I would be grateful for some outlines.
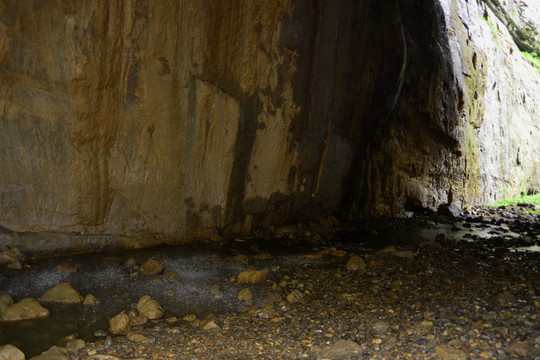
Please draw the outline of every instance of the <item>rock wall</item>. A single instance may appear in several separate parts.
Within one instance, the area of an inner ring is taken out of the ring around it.
[[[24,251],[45,252],[94,250],[98,248],[146,246],[163,242],[183,242],[204,238],[214,233],[247,233],[256,227],[291,222],[313,214],[372,215],[401,215],[451,201],[464,205],[492,200],[521,187],[538,188],[538,99],[535,90],[539,77],[513,48],[504,29],[494,30],[476,14],[489,8],[460,0],[413,1],[297,0],[255,1],[201,0],[148,2],[139,0],[62,2],[53,7],[45,0],[0,1],[0,245],[17,245]]]
[[[464,155],[465,169],[461,202],[465,204],[486,203],[500,200],[504,197],[515,197],[530,191],[539,191],[540,184],[540,74],[536,68],[521,54],[505,23],[492,11],[492,7],[483,3],[455,0],[445,2],[446,21],[449,25],[449,33],[455,77],[463,99],[463,106],[460,113],[464,129],[464,136],[461,142]],[[516,22],[520,23],[517,16],[525,23],[526,8],[532,11],[539,6],[533,1],[522,1],[519,7],[524,10],[515,12]],[[511,6],[512,1],[504,1],[504,6]]]

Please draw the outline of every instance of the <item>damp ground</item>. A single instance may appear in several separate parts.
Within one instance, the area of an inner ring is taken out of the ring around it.
[[[71,353],[72,359],[88,359],[101,355],[130,359],[189,359],[312,358],[391,359],[484,358],[540,358],[540,231],[538,215],[524,214],[513,208],[480,209],[460,219],[425,216],[408,219],[382,219],[342,225],[331,235],[315,241],[308,238],[280,239],[261,237],[234,239],[218,244],[157,248],[46,259],[33,262],[21,270],[0,269],[0,293],[9,294],[17,301],[25,297],[38,298],[58,283],[69,282],[83,295],[92,294],[102,302],[98,306],[68,305],[47,305],[52,314],[46,319],[0,324],[0,344],[14,344],[30,358],[55,345],[64,346],[69,338],[77,337],[87,342],[84,347]],[[165,317],[132,330],[143,336],[137,341],[108,333],[109,319],[132,306],[142,295],[151,295],[165,310]],[[125,263],[140,264],[150,258],[157,260],[170,272],[178,273],[178,281],[171,281],[163,275],[146,276]],[[267,270],[268,280],[262,284],[236,284],[238,272],[247,269]],[[359,271],[349,271],[346,264],[353,255],[363,259],[365,267]],[[252,304],[237,299],[240,291],[247,287],[252,295]]]

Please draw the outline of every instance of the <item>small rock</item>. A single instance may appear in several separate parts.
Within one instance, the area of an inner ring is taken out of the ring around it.
[[[95,306],[99,304],[100,302],[94,295],[90,294],[88,294],[85,298],[83,302],[83,305],[88,306]]]
[[[323,358],[336,359],[345,359],[359,356],[361,350],[361,346],[357,343],[353,341],[340,340],[340,341],[328,346],[323,349],[321,354]]]
[[[5,345],[0,347],[0,360],[25,360],[25,356],[24,353],[14,346],[10,345]]]
[[[169,281],[172,282],[179,282],[180,280],[180,279],[179,275],[175,272],[167,272],[164,274],[164,278]]]
[[[122,265],[123,268],[128,269],[132,269],[136,267],[137,266],[137,262],[135,258],[131,257],[130,256],[127,260],[126,259]]]
[[[252,296],[251,292],[249,288],[245,288],[241,290],[240,291],[237,297],[238,301],[243,301],[250,305],[252,304]]]
[[[0,321],[14,321],[34,319],[49,316],[49,310],[41,306],[35,299],[31,298],[25,298],[18,302],[9,306],[0,317]]]
[[[70,356],[68,351],[66,348],[55,346],[53,346],[48,350],[44,352],[40,355],[35,357],[30,358],[30,360],[70,360]]]
[[[222,291],[221,288],[219,284],[216,284],[212,286],[209,291],[214,295],[221,295]]]
[[[303,294],[297,289],[294,290],[286,296],[287,301],[291,303],[299,302],[303,300]]]
[[[388,330],[389,324],[388,323],[383,321],[379,321],[373,325],[373,330],[380,336],[386,334],[387,330]]]
[[[2,294],[1,296],[0,294],[0,315],[2,315],[5,310],[6,309],[11,305],[15,302],[14,301],[12,297],[6,294]]]
[[[439,345],[435,347],[435,352],[438,357],[442,360],[464,360],[467,358],[467,354],[464,352],[447,345],[442,344],[444,345]]]
[[[164,269],[163,265],[157,261],[153,259],[148,259],[146,262],[141,265],[141,273],[148,276],[152,276],[160,274]]]
[[[72,353],[73,353],[85,347],[86,346],[86,342],[84,340],[80,339],[72,339],[74,340],[70,340],[66,345],[67,350]]]
[[[73,265],[69,264],[60,264],[62,265],[58,265],[55,269],[56,272],[62,272],[73,273],[77,272],[77,270]]]
[[[191,322],[197,319],[197,316],[194,314],[189,314],[183,317],[184,322],[185,321]]]
[[[397,279],[399,280],[394,280],[390,282],[389,287],[391,291],[395,291],[399,290],[402,284],[401,280]]]
[[[146,295],[141,297],[137,305],[137,309],[141,315],[145,316],[149,319],[157,319],[163,317],[164,313],[163,308],[154,300],[150,296]]]
[[[256,317],[264,319],[272,319],[278,316],[277,312],[272,308],[270,307],[263,307],[265,308],[252,310],[250,313],[253,317]]]
[[[201,323],[201,327],[206,331],[215,330],[221,329],[220,328],[214,320],[208,320]]]
[[[47,291],[39,300],[43,302],[68,303],[78,303],[82,302],[84,298],[81,294],[76,291],[70,283],[62,283]]]
[[[215,243],[219,243],[223,241],[223,237],[218,234],[214,234],[210,236],[210,240]]]
[[[509,349],[510,350],[516,354],[523,357],[526,357],[530,355],[533,347],[531,345],[526,342],[515,341],[511,343],[510,342]]]
[[[257,284],[266,282],[267,278],[267,271],[265,270],[247,270],[240,272],[237,278],[237,283],[240,284]]]
[[[127,340],[134,342],[141,343],[145,343],[149,341],[149,338],[146,336],[140,333],[136,332],[129,332],[126,336]]]
[[[380,250],[375,253],[376,255],[392,253],[396,252],[397,250],[394,245],[390,245]]]
[[[232,258],[233,261],[238,262],[243,264],[247,264],[249,260],[247,255],[243,254],[239,254]]]
[[[11,264],[17,263],[21,264],[25,260],[25,256],[20,251],[17,247],[13,247],[15,248],[9,248],[3,251],[0,251],[0,266],[8,266]]]
[[[361,276],[365,271],[366,266],[364,261],[361,257],[357,256],[352,256],[348,261],[346,265],[347,270],[350,271],[358,271]]]
[[[109,330],[111,334],[116,335],[124,335],[128,334],[131,330],[132,323],[130,317],[123,311],[109,321]]]

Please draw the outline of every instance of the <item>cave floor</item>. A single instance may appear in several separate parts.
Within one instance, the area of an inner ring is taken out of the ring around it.
[[[46,259],[34,262],[22,270],[0,269],[1,293],[11,294],[16,301],[28,296],[38,298],[47,290],[61,282],[69,282],[83,295],[91,293],[102,302],[98,306],[86,307],[80,304],[48,306],[52,314],[48,319],[0,324],[0,345],[10,343],[20,348],[29,359],[53,345],[65,346],[70,334],[86,340],[86,346],[70,351],[71,359],[298,359],[484,359],[540,358],[540,251],[539,215],[519,214],[512,209],[479,209],[467,218],[451,219],[428,216],[405,220],[385,219],[357,224],[345,224],[331,238],[316,244],[297,239],[285,240],[235,239],[220,245],[210,244],[197,247],[167,247]],[[165,316],[132,329],[132,333],[143,336],[113,336],[108,333],[108,319],[123,310],[128,310],[142,295],[150,295],[165,308]],[[165,266],[165,272],[177,272],[177,280],[164,275],[146,276],[137,272],[137,265],[152,257]],[[235,277],[245,269],[267,270],[268,281],[260,284],[238,284]],[[360,270],[352,271],[346,266],[352,256],[361,256]],[[247,287],[251,292],[252,304],[237,299],[239,292]]]

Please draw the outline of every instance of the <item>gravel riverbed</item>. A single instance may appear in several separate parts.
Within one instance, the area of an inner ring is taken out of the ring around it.
[[[84,265],[74,257],[68,261],[79,271],[67,274],[33,290],[37,294],[55,282],[70,281],[80,292],[92,292],[103,304],[93,312],[104,312],[106,320],[122,310],[130,311],[139,296],[150,294],[165,309],[165,316],[131,328],[128,335],[112,336],[105,322],[93,321],[92,335],[82,336],[79,322],[69,328],[57,345],[67,347],[68,359],[399,359],[540,359],[540,251],[540,223],[538,215],[523,213],[519,207],[511,208],[479,208],[460,218],[455,219],[433,216],[423,216],[405,220],[383,219],[353,224],[343,224],[327,237],[282,239],[235,239],[205,246],[204,250],[178,257],[174,250],[167,248],[102,256],[98,265]],[[22,281],[14,271],[1,271],[5,285],[1,291],[17,298],[23,297]],[[154,258],[166,268],[161,275],[149,276],[138,273],[145,256]],[[264,270],[268,276],[262,283],[240,284],[237,276],[244,270]],[[93,288],[85,275],[107,278],[105,291]],[[56,259],[48,264],[48,269],[66,259]],[[30,268],[39,273],[39,266],[31,264]],[[0,327],[0,340],[2,333],[10,329]]]

